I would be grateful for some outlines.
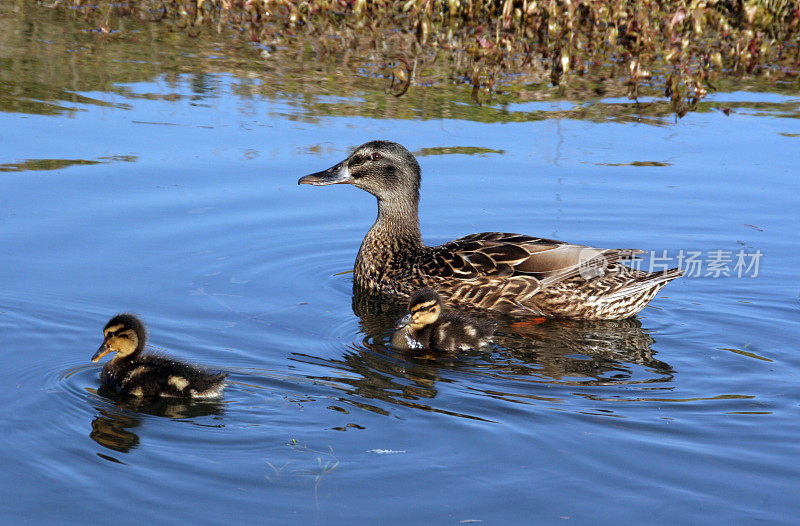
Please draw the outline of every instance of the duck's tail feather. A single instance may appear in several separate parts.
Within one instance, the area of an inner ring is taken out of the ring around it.
[[[666,270],[650,273],[640,278],[621,289],[603,296],[603,300],[612,301],[621,297],[626,297],[647,291],[651,291],[656,292],[669,282],[683,275],[683,271],[679,268],[674,268]]]

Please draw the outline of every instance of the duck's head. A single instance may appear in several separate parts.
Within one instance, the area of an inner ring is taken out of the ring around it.
[[[373,194],[381,200],[389,200],[393,198],[405,198],[418,199],[420,182],[420,167],[413,155],[401,145],[393,142],[378,140],[366,143],[360,146],[346,159],[326,170],[307,175],[299,179],[298,184],[325,185],[346,183],[356,186]]]
[[[144,325],[136,316],[127,313],[123,313],[115,316],[110,319],[103,329],[104,341],[95,354],[91,358],[92,362],[96,362],[111,351],[117,354],[112,360],[126,357],[139,352],[144,348],[146,337],[146,331]]]
[[[397,322],[396,329],[400,329],[407,326],[413,330],[417,330],[436,322],[440,317],[442,310],[442,300],[438,293],[432,289],[428,288],[422,288],[415,291],[410,297],[409,302],[408,313]]]

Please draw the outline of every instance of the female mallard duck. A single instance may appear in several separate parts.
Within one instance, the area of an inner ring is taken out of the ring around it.
[[[406,297],[419,287],[436,288],[451,304],[486,309],[517,316],[567,317],[589,319],[620,319],[633,316],[643,308],[666,283],[683,274],[677,268],[656,272],[639,271],[620,263],[644,252],[636,249],[600,249],[530,236],[495,232],[474,234],[434,247],[428,247],[423,243],[419,227],[418,210],[420,179],[420,168],[415,158],[401,145],[385,141],[373,141],[360,146],[345,160],[329,169],[301,177],[299,184],[324,185],[345,183],[354,185],[375,195],[378,202],[378,217],[361,244],[354,266],[354,284],[369,291]]]
[[[486,345],[490,342],[496,326],[494,322],[472,318],[453,312],[443,310],[443,304],[440,295],[430,288],[422,288],[415,291],[409,299],[408,314],[398,321],[391,340],[393,346],[401,350],[427,350],[450,353],[461,350],[476,349]]]
[[[96,362],[110,352],[116,352],[115,356],[103,367],[100,378],[105,385],[121,393],[141,397],[177,397],[210,398],[219,396],[224,388],[226,375],[222,373],[212,373],[167,357],[151,354],[142,354],[146,339],[146,331],[143,323],[132,314],[122,313],[111,318],[104,328],[104,342],[92,357],[92,362]]]

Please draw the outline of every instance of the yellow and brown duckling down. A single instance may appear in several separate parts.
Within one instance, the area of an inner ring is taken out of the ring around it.
[[[496,324],[490,321],[469,317],[450,311],[445,311],[440,295],[430,288],[422,288],[412,293],[409,302],[408,313],[397,322],[391,341],[394,347],[401,350],[426,350],[447,353],[451,353],[461,350],[478,349],[490,343]]]
[[[588,319],[620,319],[633,316],[643,308],[665,284],[682,274],[677,268],[656,272],[643,272],[620,263],[644,252],[636,249],[602,249],[525,235],[495,232],[473,234],[432,248],[423,244],[418,217],[420,168],[415,158],[401,144],[385,141],[372,141],[358,147],[348,158],[326,170],[301,177],[298,183],[312,185],[351,184],[375,195],[378,202],[378,217],[362,242],[354,266],[354,285],[372,292],[404,297],[421,287],[435,288],[452,305],[486,309],[514,316],[566,317]]]
[[[142,353],[146,340],[146,330],[144,325],[135,315],[123,313],[112,317],[103,329],[104,342],[92,357],[92,361],[96,362],[108,353],[115,353],[112,359],[105,364],[100,375],[101,381],[110,388],[122,393],[139,397],[170,397],[211,398],[220,396],[225,386],[225,374],[207,371],[164,356]]]

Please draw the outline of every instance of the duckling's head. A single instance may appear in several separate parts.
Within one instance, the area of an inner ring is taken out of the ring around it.
[[[432,289],[428,288],[421,288],[412,293],[409,302],[408,313],[397,324],[398,329],[407,326],[415,331],[436,322],[440,317],[442,310],[442,300],[438,293]]]
[[[418,199],[420,182],[420,167],[413,155],[401,145],[393,142],[377,140],[362,144],[345,160],[323,171],[307,175],[298,180],[298,184],[325,185],[346,183],[354,185],[371,193],[381,200],[388,200],[400,198]]]
[[[92,357],[92,362],[96,362],[108,353],[112,352],[117,353],[112,360],[123,358],[141,352],[145,345],[146,335],[146,331],[143,323],[134,315],[127,313],[121,313],[111,318],[105,326],[103,330],[104,338],[104,342]]]

